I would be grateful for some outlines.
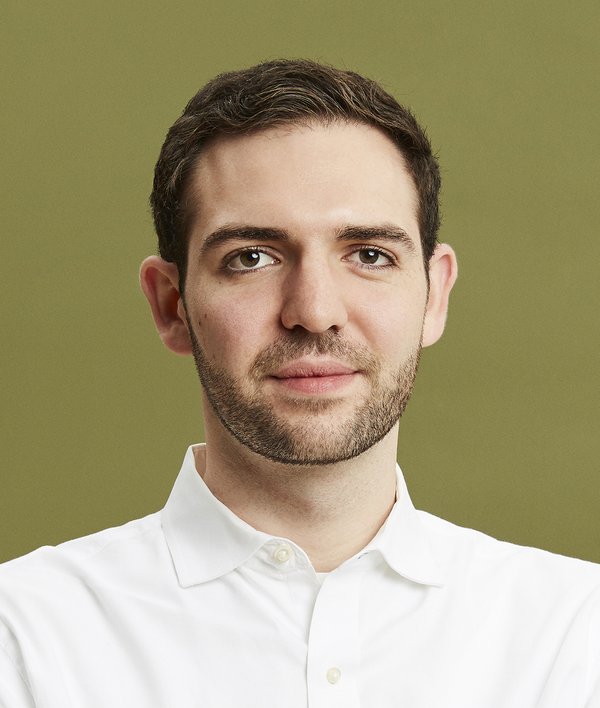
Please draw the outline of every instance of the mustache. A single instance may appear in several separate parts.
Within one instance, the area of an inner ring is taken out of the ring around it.
[[[329,356],[369,375],[377,374],[380,369],[380,363],[367,347],[350,343],[335,331],[328,331],[315,334],[303,331],[293,332],[281,336],[262,351],[256,358],[251,368],[250,373],[252,377],[261,378],[267,376],[282,366],[297,359],[310,356]]]

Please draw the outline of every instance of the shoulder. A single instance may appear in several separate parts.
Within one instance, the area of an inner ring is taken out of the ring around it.
[[[591,595],[600,598],[600,564],[565,556],[536,548],[524,546],[500,540],[481,532],[456,525],[420,510],[419,516],[427,531],[437,557],[454,583],[465,588],[477,589],[495,595],[504,595],[544,605],[567,604],[571,602],[579,606]]]
[[[460,527],[424,512],[418,512],[433,551],[445,572],[446,583],[436,597],[444,620],[450,622],[464,642],[477,644],[478,638],[484,637],[487,644],[493,644],[500,653],[514,662],[515,682],[526,669],[528,676],[540,671],[544,674],[545,695],[565,696],[560,705],[595,705],[600,698],[600,565],[593,563],[499,540],[480,532]]]
[[[54,598],[63,599],[79,587],[89,587],[95,584],[115,581],[118,577],[123,581],[142,567],[152,567],[157,557],[165,553],[163,536],[161,530],[159,512],[128,523],[54,546],[45,546],[13,560],[0,564],[0,621],[9,607],[15,608],[37,601],[47,604]]]
[[[170,568],[170,558],[161,529],[160,512],[117,527],[108,529],[52,547],[47,546],[0,565],[0,705],[7,690],[11,697],[10,706],[20,696],[19,706],[33,705],[31,681],[34,674],[42,681],[46,692],[55,685],[52,677],[59,675],[59,668],[66,655],[70,663],[85,652],[100,661],[102,648],[115,639],[110,633],[110,625],[120,626],[117,613],[124,599],[143,597],[143,593],[150,591],[157,567]]]

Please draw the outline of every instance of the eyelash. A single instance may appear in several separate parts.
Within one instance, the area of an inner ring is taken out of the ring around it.
[[[235,275],[249,273],[261,270],[268,266],[263,266],[259,268],[237,269],[229,268],[229,264],[237,257],[245,253],[261,253],[269,256],[275,260],[279,260],[276,256],[272,255],[268,249],[264,247],[252,246],[251,247],[241,248],[230,254],[224,259],[222,268],[228,275]]]
[[[369,250],[373,251],[379,255],[384,257],[389,261],[383,265],[377,265],[362,263],[360,265],[361,269],[374,270],[380,270],[398,266],[397,265],[397,260],[393,255],[382,248],[366,244],[361,244],[363,245],[356,246],[350,255],[353,255],[362,251]]]
[[[252,246],[250,247],[242,248],[230,254],[224,259],[222,269],[230,275],[239,275],[263,270],[266,266],[262,266],[259,268],[235,269],[230,268],[229,265],[235,258],[245,253],[261,253],[271,257],[275,260],[279,260],[276,256],[272,255],[266,247]],[[355,247],[349,255],[353,255],[366,250],[371,250],[389,260],[384,265],[377,265],[364,263],[356,264],[361,269],[377,271],[397,266],[397,259],[390,253],[380,247],[364,244]]]

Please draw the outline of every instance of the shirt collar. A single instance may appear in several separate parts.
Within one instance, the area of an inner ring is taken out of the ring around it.
[[[161,521],[167,544],[173,560],[180,584],[185,587],[217,578],[239,567],[272,537],[255,529],[235,515],[231,510],[214,497],[196,470],[193,445],[187,451],[180,471],[166,505],[161,514]]]
[[[420,584],[442,587],[446,582],[446,575],[436,555],[434,541],[413,505],[400,467],[397,464],[397,500],[381,530],[367,547],[379,550],[390,567],[397,573],[405,578]]]
[[[161,523],[181,587],[187,587],[221,577],[243,564],[274,537],[250,526],[212,495],[195,467],[194,446],[189,446],[180,471],[166,505],[161,513]],[[401,576],[421,584],[439,586],[444,584],[443,572],[436,559],[427,532],[411,502],[402,473],[398,466],[397,471],[397,500],[386,522],[379,533],[362,552],[379,551],[392,569]]]

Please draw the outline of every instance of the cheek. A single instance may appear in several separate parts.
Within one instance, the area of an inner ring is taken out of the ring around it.
[[[410,353],[420,344],[425,306],[420,298],[409,302],[403,298],[396,298],[375,304],[363,304],[356,309],[360,330],[367,341],[369,347],[384,356],[392,358]]]
[[[260,350],[270,342],[269,335],[272,329],[272,316],[268,313],[264,301],[259,304],[249,297],[239,296],[235,298],[212,299],[209,303],[205,298],[205,304],[194,308],[193,321],[195,332],[201,346],[212,362],[231,371],[239,370],[244,372],[248,367],[248,362],[252,362]]]

